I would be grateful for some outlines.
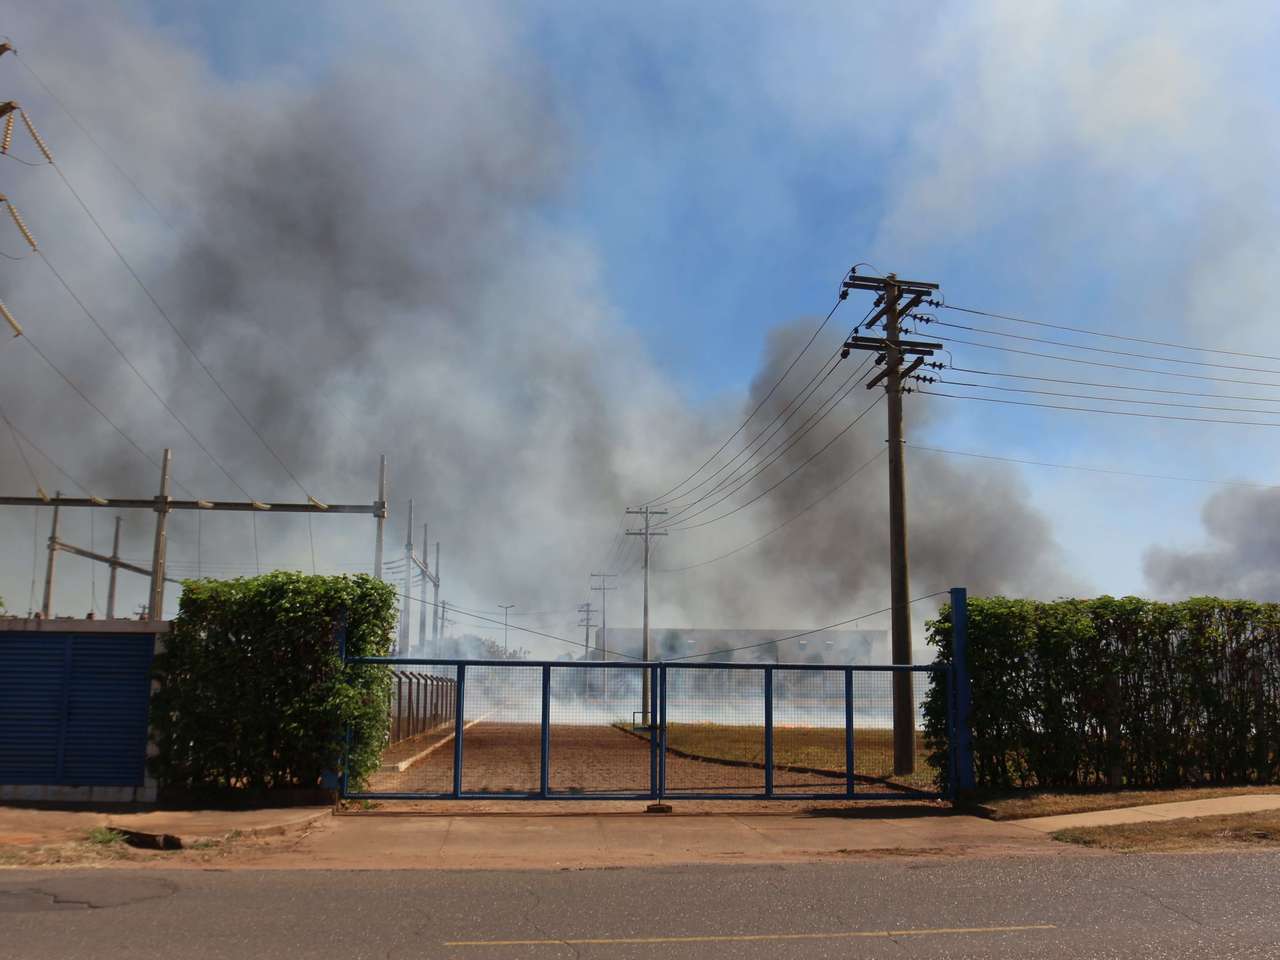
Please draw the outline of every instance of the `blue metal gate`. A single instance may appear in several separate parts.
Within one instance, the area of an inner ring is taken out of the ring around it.
[[[348,662],[414,668],[453,695],[449,720],[387,745],[381,768],[360,786],[342,781],[342,796],[353,799],[870,799],[943,797],[939,784],[957,785],[957,672],[953,667],[789,664],[483,661],[351,657]],[[932,686],[946,705],[948,732],[945,744],[927,743],[917,728],[913,770],[895,773],[891,723],[894,676],[905,673],[912,678],[918,729],[924,693]],[[946,764],[949,774],[939,778],[938,764]]]

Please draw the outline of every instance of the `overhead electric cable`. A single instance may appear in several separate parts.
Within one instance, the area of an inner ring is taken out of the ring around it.
[[[663,502],[673,493],[699,474],[745,429],[751,420],[768,401],[812,345],[839,307],[845,297],[841,296],[836,301],[828,313],[814,331],[802,349],[795,356],[781,375],[756,405],[741,424],[716,450],[713,454],[690,475],[663,494],[643,503],[642,506],[651,506]]]
[[[1079,344],[1048,338],[1036,337],[962,324],[958,324],[933,319],[932,323],[945,327],[1023,341],[1111,355],[1183,365],[1280,375],[1280,369],[1270,368],[1260,368],[1240,365],[1181,359]]]
[[[882,392],[850,422],[821,447],[802,461],[784,476],[751,499],[718,516],[692,524],[686,523],[670,529],[674,531],[695,529],[726,518],[756,502],[785,482],[824,452],[856,425],[885,398]]]
[[[1280,398],[1200,392],[1108,383],[1102,383],[1007,372],[999,372],[952,365],[948,365],[948,369],[959,372],[991,377],[1006,378],[1091,387],[1204,398],[1237,400],[1272,403],[1280,403]]]
[[[1117,340],[1178,349],[1237,357],[1280,361],[1280,357],[1250,352],[1233,351],[1210,347],[1188,345],[1162,340],[1137,337],[1066,325],[1034,320],[943,303],[938,305],[945,309],[1043,327]]]
[[[974,400],[991,403],[1043,408],[1150,419],[1270,427],[1280,427],[1280,422],[1266,422],[1192,417],[1172,415],[1069,406],[968,395],[949,394],[921,388],[918,392],[929,395],[957,399]]]
[[[802,632],[722,650],[716,650],[676,657],[665,658],[663,662],[673,662],[735,652],[767,646],[805,637],[890,612],[893,608],[887,607],[848,619]],[[912,604],[948,593],[948,590],[941,590],[912,599],[908,603]]]
[[[666,573],[683,572],[711,564],[727,558],[745,550],[759,543],[798,519],[810,510],[842,489],[866,468],[886,453],[886,449],[882,448],[872,457],[861,464],[835,486],[800,510],[765,533],[727,552],[705,560],[683,566],[669,568],[651,567],[655,572]]]
[[[1280,415],[1280,411],[1274,411],[1226,406],[1183,403],[1172,401],[1144,400],[1125,397],[1110,397],[1019,387],[1007,387],[994,384],[976,383],[938,378],[936,382],[945,385],[1056,397],[1097,401],[1215,411],[1256,413],[1266,415]],[[925,378],[926,382],[933,378]]]
[[[1169,377],[1280,388],[1280,382],[1260,381],[1235,378],[1216,377],[1207,375],[1155,369],[1122,364],[1116,364],[1074,357],[1068,357],[968,340],[952,336],[938,335],[938,339],[948,343],[959,344],[1027,356],[1073,363]]]
[[[869,353],[863,361],[827,399],[803,421],[799,427],[776,445],[769,453],[764,461],[758,464],[746,474],[739,474],[733,486],[714,500],[692,513],[687,512],[706,498],[702,498],[673,513],[657,525],[658,529],[679,529],[677,525],[703,513],[730,498],[751,481],[762,474],[832,413],[865,379],[864,370],[872,360]]]
[[[1004,456],[946,449],[912,444],[908,444],[911,449],[940,454],[1018,464],[1073,470],[1083,472],[1132,478],[1187,482],[1216,485],[1237,486],[1259,489],[1271,489],[1278,485],[1257,482],[1213,479],[1125,471],[1073,464],[1067,464]]]

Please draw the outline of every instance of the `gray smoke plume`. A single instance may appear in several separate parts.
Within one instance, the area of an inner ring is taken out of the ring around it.
[[[1157,594],[1179,599],[1192,594],[1271,601],[1280,600],[1280,547],[1276,535],[1280,527],[1280,489],[1222,491],[1209,497],[1202,509],[1202,522],[1211,542],[1210,546],[1198,549],[1153,547],[1144,555],[1144,571],[1149,584]]]
[[[735,426],[743,413],[717,405],[693,410],[675,391],[607,301],[590,246],[544,214],[574,173],[573,151],[532,53],[496,11],[484,4],[436,4],[406,45],[367,49],[317,73],[229,83],[174,38],[89,5],[65,3],[23,13],[10,28],[44,75],[158,202],[162,217],[145,205],[13,63],[0,63],[0,78],[18,87],[60,159],[195,349],[310,492],[331,502],[373,500],[378,453],[391,457],[388,558],[402,552],[406,500],[444,544],[444,596],[473,609],[514,601],[523,622],[559,633],[587,593],[586,573],[609,560],[620,511],[674,482]],[[820,508],[731,560],[653,578],[655,622],[671,625],[808,626],[882,606],[887,596],[884,467],[881,460]],[[50,170],[21,168],[9,188],[55,261],[113,335],[244,489],[260,500],[303,496],[131,283]],[[1009,470],[956,467],[927,454],[910,455],[911,550],[917,593],[963,583],[975,591],[1047,592],[1065,589],[1049,529]],[[69,375],[153,456],[172,445],[180,493],[225,499],[242,496],[133,378],[36,260],[6,266],[6,299]],[[312,540],[320,570],[369,568],[373,523],[355,518],[256,516],[176,517],[170,534],[172,569],[182,575],[251,573],[256,566],[310,569]],[[23,428],[86,487],[103,496],[150,496],[156,471],[28,353],[10,344],[0,358],[0,400]],[[674,568],[739,546],[795,513],[883,446],[883,411],[879,410],[777,492],[723,524],[664,539],[654,563]],[[33,535],[39,548],[48,518],[6,511],[0,583],[12,609],[25,608]],[[815,451],[870,395],[859,387],[826,421],[724,506],[738,504]],[[743,409],[754,407],[816,321],[808,318],[776,330]],[[637,538],[618,541],[625,577],[610,599],[610,623],[638,623]],[[839,341],[820,341],[753,423],[765,424]],[[88,608],[88,567],[64,557],[63,614]],[[151,517],[140,513],[127,520],[125,555],[148,557]],[[28,489],[25,471],[6,438],[0,468],[4,489]],[[64,536],[88,546],[88,517],[67,517]],[[913,431],[927,422],[929,405],[917,396],[907,402]],[[69,484],[36,457],[46,487]],[[94,536],[103,550],[110,520],[99,515]],[[793,425],[845,374],[848,360]],[[539,655],[559,649],[525,637]]]

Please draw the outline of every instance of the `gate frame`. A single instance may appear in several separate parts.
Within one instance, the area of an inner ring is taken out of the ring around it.
[[[651,662],[517,660],[473,660],[452,658],[386,657],[345,657],[343,663],[456,668],[452,790],[447,792],[351,791],[347,776],[347,758],[353,730],[346,731],[340,778],[340,797],[355,800],[674,800],[807,800],[956,799],[957,785],[963,786],[964,760],[959,756],[957,710],[964,697],[956,690],[960,672],[953,665],[857,665],[728,663],[722,662],[677,663]],[[552,669],[625,670],[648,669],[650,673],[650,716],[658,719],[647,728],[650,747],[650,789],[643,791],[558,792],[549,789],[551,673]],[[670,670],[712,670],[762,671],[764,678],[764,790],[756,792],[720,792],[668,791],[666,782],[667,720],[667,680]],[[901,673],[942,675],[947,686],[949,789],[945,792],[908,789],[889,791],[857,790],[854,770],[853,677],[855,673]],[[462,781],[465,753],[465,700],[467,667],[540,670],[541,705],[538,789],[531,791],[463,791]],[[838,793],[776,792],[773,782],[773,674],[777,671],[840,672],[844,677],[845,791]]]

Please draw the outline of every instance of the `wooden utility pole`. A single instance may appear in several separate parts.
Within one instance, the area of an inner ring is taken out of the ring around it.
[[[607,637],[607,592],[618,588],[608,585],[608,579],[615,579],[617,575],[609,573],[591,573],[590,578],[600,578],[600,585],[591,585],[590,590],[601,592],[601,601],[600,610],[601,614],[600,635],[600,659],[606,662],[608,658]]]
[[[107,619],[113,619],[115,615],[115,607],[118,570],[118,566],[120,559],[120,540],[122,516],[116,515],[112,549],[106,612]]]
[[[642,651],[643,661],[648,663],[651,657],[649,605],[649,573],[650,541],[653,536],[666,536],[666,531],[651,531],[650,517],[667,515],[667,510],[655,510],[646,506],[641,508],[627,508],[626,513],[630,515],[642,515],[644,519],[644,530],[627,530],[626,535],[643,536],[643,610]],[[647,727],[650,722],[650,701],[651,697],[649,672],[646,668],[642,673],[642,703],[643,722]]]
[[[59,505],[55,503],[53,511],[50,536],[48,542],[48,552],[41,612],[43,619],[50,619],[52,612],[52,599],[59,526]],[[60,490],[54,496],[61,497]]]
[[[880,308],[866,325],[871,329],[884,320],[884,338],[853,336],[845,343],[842,357],[854,349],[875,351],[885,368],[866,384],[870,390],[883,380],[887,397],[889,476],[891,612],[891,648],[893,665],[908,665],[912,663],[906,500],[906,486],[902,404],[903,380],[918,368],[941,344],[901,340],[901,319],[938,288],[938,284],[913,281],[900,281],[893,273],[885,277],[859,277],[852,270],[843,284],[843,290],[862,289],[878,291]],[[893,672],[894,774],[905,775],[914,772],[915,750],[915,710],[912,672],[904,670]],[[903,359],[907,354],[915,358],[905,369]]]
[[[163,606],[165,582],[164,578],[167,549],[167,517],[170,510],[169,491],[172,450],[165,447],[162,458],[160,490],[155,502],[156,521],[148,612],[148,620],[157,621],[163,619]]]

